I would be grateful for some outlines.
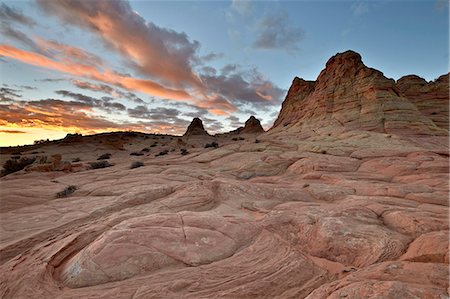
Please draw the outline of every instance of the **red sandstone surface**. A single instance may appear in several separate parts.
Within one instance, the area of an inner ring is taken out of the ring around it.
[[[332,57],[315,82],[295,78],[273,128],[264,134],[258,127],[259,122],[251,121],[245,139],[232,139],[233,135],[209,136],[199,121],[193,122],[184,137],[127,133],[116,133],[72,138],[28,148],[2,149],[2,163],[13,156],[12,152],[20,150],[23,157],[37,156],[36,162],[22,170],[0,178],[1,203],[0,264],[0,298],[382,298],[447,298],[449,285],[448,197],[449,193],[448,110],[448,75],[428,83],[416,76],[404,77],[396,82],[365,66],[357,53],[349,51]],[[111,153],[110,167],[93,169],[91,163],[104,153]],[[75,192],[57,196],[69,186],[75,186]],[[142,167],[130,168],[135,161],[143,162]],[[213,141],[218,142],[218,147],[203,147]]]

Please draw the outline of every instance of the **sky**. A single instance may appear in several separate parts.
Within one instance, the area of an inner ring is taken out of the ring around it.
[[[0,114],[0,146],[31,144],[37,140],[62,138],[68,133],[92,134],[101,132],[130,130],[153,133],[182,135],[193,117],[200,117],[209,133],[227,132],[241,126],[251,114],[260,119],[264,128],[269,129],[276,118],[294,76],[314,81],[329,58],[337,53],[351,49],[361,54],[364,63],[383,72],[385,76],[396,80],[405,75],[416,74],[430,81],[449,71],[449,9],[447,0],[409,1],[332,1],[200,1],[26,0],[22,1],[0,1]]]

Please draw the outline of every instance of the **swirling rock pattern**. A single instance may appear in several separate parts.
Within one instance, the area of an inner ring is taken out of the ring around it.
[[[178,137],[137,134],[126,138],[122,148],[110,147],[116,135],[97,136],[103,143],[92,142],[94,137],[84,137],[70,146],[44,145],[39,150],[49,155],[59,154],[64,162],[79,158],[81,166],[68,172],[57,171],[37,172],[29,169],[0,178],[0,298],[345,298],[446,298],[448,290],[448,216],[449,176],[448,133],[439,118],[428,118],[429,109],[417,109],[397,92],[396,85],[402,84],[402,93],[411,92],[405,87],[408,77],[396,83],[384,78],[380,72],[365,67],[355,53],[347,53],[331,59],[315,83],[295,79],[274,129],[259,135],[246,135],[245,140],[232,140],[233,135],[211,136],[201,134],[180,144]],[[83,165],[107,151],[111,154],[111,167],[91,170]],[[63,198],[56,198],[56,193],[71,185],[76,186],[76,191]],[[128,154],[154,144],[148,154],[135,158]],[[216,139],[221,147],[204,148],[204,143]],[[142,161],[144,166],[130,170],[130,163],[135,159]],[[357,79],[356,84],[350,86],[349,75]],[[179,148],[188,148],[188,153],[181,156]],[[165,156],[155,156],[159,151],[169,150]],[[386,105],[381,105],[379,97],[386,98]],[[1,152],[1,160],[11,157]],[[23,156],[33,155],[24,150]]]

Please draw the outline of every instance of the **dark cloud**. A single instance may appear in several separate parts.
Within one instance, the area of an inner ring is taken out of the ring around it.
[[[44,79],[37,79],[34,81],[43,82],[59,82],[67,80],[63,78],[46,78]]]
[[[72,91],[62,90],[58,90],[54,92],[57,94],[65,97],[69,97],[78,101],[84,102],[89,104],[94,105],[100,101],[96,99],[95,98],[78,93],[70,92]]]
[[[279,104],[281,98],[285,91],[279,88],[269,81],[262,78],[258,73],[254,74],[246,73],[252,78],[245,78],[245,75],[236,73],[226,76],[222,75],[218,76],[202,76],[202,78],[210,90],[219,94],[232,103],[239,104],[237,105],[248,104],[260,108],[267,105],[267,106]]]
[[[286,14],[280,14],[271,14],[263,18],[259,23],[257,36],[252,45],[253,48],[258,49],[284,50],[288,52],[293,52],[298,51],[298,44],[303,38],[304,34],[302,28],[290,26],[288,19]]]
[[[126,109],[126,108],[123,104],[115,102],[104,102],[102,106],[104,108],[110,108],[112,110],[125,111]]]
[[[0,130],[0,133],[13,134],[22,134],[26,133],[25,131],[15,130]]]
[[[0,87],[0,101],[4,102],[13,101],[17,98],[21,98],[21,94],[19,94],[20,90],[6,87],[2,87],[1,89]]]
[[[9,24],[6,24],[2,22],[1,25],[0,29],[0,33],[4,36],[16,41],[26,46],[31,49],[36,50],[34,51],[40,52],[40,50],[36,43],[34,41],[21,31],[17,29],[12,28]]]
[[[225,119],[228,120],[230,124],[230,127],[235,128],[241,127],[243,125],[241,121],[240,121],[238,117],[234,116],[229,116],[229,117]]]
[[[106,93],[114,97],[119,97],[127,99],[132,101],[136,103],[144,103],[144,101],[135,94],[131,92],[125,92],[117,89],[105,84],[94,84],[89,82],[77,80],[71,80],[71,83],[75,86],[81,89],[92,90],[90,91],[101,92]]]
[[[137,107],[131,108],[128,109],[128,114],[130,117],[146,119],[160,120],[167,119],[177,119],[177,116],[180,115],[180,111],[176,109],[172,108],[159,107],[157,108],[148,109],[148,107],[143,105],[138,105]]]
[[[224,54],[222,53],[218,53],[212,52],[208,54],[203,56],[199,57],[199,61],[203,63],[209,62],[215,60],[220,59],[224,57]]]
[[[77,101],[74,103],[79,103],[84,106],[94,108],[101,109],[111,113],[114,110],[120,111],[124,111],[127,109],[122,103],[112,102],[113,98],[107,97],[103,97],[99,99],[81,94],[65,90],[56,90],[55,93],[62,96],[71,98]]]
[[[23,25],[32,26],[36,25],[36,22],[31,18],[25,15],[20,11],[14,8],[10,7],[4,3],[0,3],[0,18],[2,22],[3,23],[8,21],[11,22],[15,22]]]

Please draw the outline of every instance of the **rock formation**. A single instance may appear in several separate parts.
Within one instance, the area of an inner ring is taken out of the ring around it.
[[[264,133],[264,130],[261,125],[260,121],[253,116],[251,116],[245,123],[244,127],[238,132],[241,134],[245,134],[249,133],[254,134]]]
[[[421,78],[415,75],[409,75],[401,78],[395,83],[401,95],[411,101],[423,115],[432,120],[436,126],[445,129],[449,129],[449,74],[440,76],[436,81],[428,82]]]
[[[274,124],[274,128],[296,125],[296,127],[309,126],[321,127],[330,125],[341,126],[348,130],[362,130],[409,135],[429,135],[446,134],[449,132],[438,127],[427,115],[433,113],[425,106],[421,114],[415,104],[400,94],[398,86],[402,86],[401,82],[397,83],[393,80],[385,77],[381,72],[364,65],[359,54],[352,51],[347,51],[335,55],[328,61],[316,81],[306,81],[302,79],[295,78],[281,109],[280,113]],[[438,92],[436,97],[425,88],[423,92],[440,103],[448,100],[443,93]],[[403,87],[404,95],[414,94],[414,90]],[[439,82],[439,91],[445,85],[443,77]],[[420,90],[417,94],[418,101],[425,97]],[[442,116],[438,116],[438,125],[443,126]]]
[[[194,118],[188,127],[184,135],[182,135],[187,137],[192,136],[209,136],[209,135],[205,129],[204,129],[202,121],[200,118]]]

